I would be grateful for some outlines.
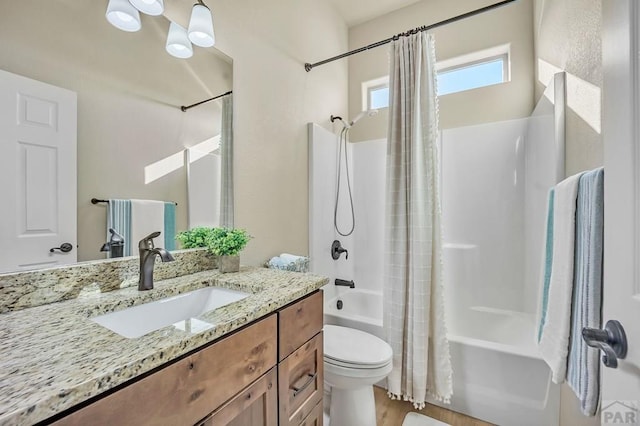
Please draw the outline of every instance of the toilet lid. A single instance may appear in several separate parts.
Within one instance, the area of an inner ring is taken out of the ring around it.
[[[374,367],[386,364],[391,360],[392,354],[392,349],[386,342],[371,334],[355,329],[332,325],[324,325],[324,357],[329,359],[337,361],[341,364],[351,364]]]

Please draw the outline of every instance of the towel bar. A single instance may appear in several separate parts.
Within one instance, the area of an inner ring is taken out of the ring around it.
[[[99,199],[95,198],[92,198],[91,201],[92,204],[104,203],[108,203],[108,200]],[[176,202],[173,203],[177,206],[179,204]]]

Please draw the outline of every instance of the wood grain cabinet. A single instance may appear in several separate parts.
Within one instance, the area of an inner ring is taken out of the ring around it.
[[[277,372],[275,367],[270,372],[266,374],[222,406],[201,422],[196,426],[213,426],[217,425],[236,426],[258,425],[265,426],[277,426],[278,422],[277,401],[278,396],[277,389]]]
[[[57,426],[78,425],[118,425],[277,426],[322,426],[323,367],[322,312],[323,304],[321,291],[317,291],[248,326],[127,385],[78,408],[70,409],[70,413],[52,423]]]
[[[279,393],[279,425],[284,426],[295,426],[314,423],[305,423],[307,419],[319,405],[320,415],[320,426],[322,417],[323,379],[323,342],[322,327],[323,315],[322,292],[317,292],[293,304],[279,312],[279,347],[280,351],[278,369]]]

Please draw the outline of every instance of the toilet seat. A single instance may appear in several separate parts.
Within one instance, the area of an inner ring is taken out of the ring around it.
[[[391,360],[385,362],[374,365],[365,365],[348,362],[337,360],[327,356],[325,356],[324,359],[325,363],[340,367],[366,370],[375,369],[386,366]]]
[[[392,354],[392,349],[386,342],[371,334],[355,329],[332,325],[324,325],[324,361],[327,363],[337,367],[357,369],[378,369],[386,366],[391,362]]]

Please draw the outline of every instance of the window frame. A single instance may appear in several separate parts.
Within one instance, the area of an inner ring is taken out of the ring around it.
[[[371,92],[377,90],[389,87],[389,76],[384,76],[378,78],[366,81],[361,83],[362,105],[362,111],[368,111],[372,109],[370,101],[371,99]],[[375,108],[377,109],[388,108],[388,103],[385,107]]]
[[[474,66],[492,62],[498,60],[502,60],[503,72],[503,78],[501,82],[448,93],[439,96],[445,96],[456,93],[507,83],[511,81],[511,44],[507,43],[489,48],[480,50],[439,61],[436,62],[435,67],[436,73],[445,73]],[[367,111],[372,109],[370,101],[372,91],[389,87],[389,75],[361,82],[362,111]],[[389,108],[387,105],[376,109]]]
[[[459,93],[484,87],[488,87],[500,84],[511,82],[511,43],[481,50],[458,56],[437,62],[435,66],[436,73],[447,73],[468,68],[479,65],[486,64],[500,60],[502,61],[503,74],[501,82],[486,85],[462,90],[437,96],[446,96],[450,94]]]

